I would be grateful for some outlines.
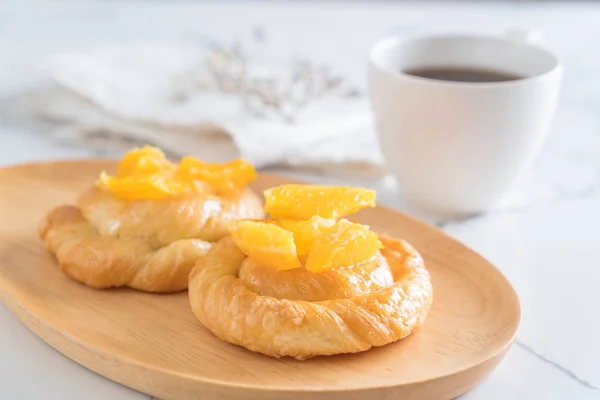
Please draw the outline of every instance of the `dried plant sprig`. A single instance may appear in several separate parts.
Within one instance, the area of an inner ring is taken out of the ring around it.
[[[263,66],[257,64],[253,56],[240,41],[233,41],[232,43],[215,45],[211,47],[207,56],[198,68],[182,77],[182,84],[188,91],[178,92],[173,100],[183,101],[190,95],[189,90],[214,91],[239,97],[245,110],[255,117],[262,118],[278,118],[284,122],[293,123],[299,111],[312,101],[326,96],[351,97],[360,95],[359,89],[341,76],[333,73],[329,67],[316,64],[306,59],[293,60],[287,71],[272,72],[265,75]],[[258,27],[252,31],[253,41],[259,46],[264,43],[266,34],[264,28]]]

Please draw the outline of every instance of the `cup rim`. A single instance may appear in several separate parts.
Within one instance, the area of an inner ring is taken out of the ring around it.
[[[513,41],[499,35],[498,36],[472,33],[434,33],[432,34],[424,34],[405,36],[391,35],[380,39],[370,48],[368,59],[371,66],[381,72],[396,78],[401,78],[410,80],[424,84],[452,86],[468,89],[480,89],[506,87],[521,85],[527,83],[541,80],[548,76],[562,71],[562,65],[559,58],[552,52],[545,48],[523,41]],[[398,45],[421,40],[428,40],[430,39],[482,39],[497,42],[506,42],[525,47],[532,51],[542,52],[552,60],[553,66],[546,71],[516,80],[501,81],[493,82],[464,82],[440,80],[429,78],[416,76],[408,74],[402,71],[393,71],[383,66],[376,60],[376,56],[382,53],[382,47],[392,44],[397,46]]]

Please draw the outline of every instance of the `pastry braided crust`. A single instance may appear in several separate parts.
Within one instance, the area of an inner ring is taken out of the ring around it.
[[[41,223],[39,232],[49,252],[56,257],[62,270],[70,277],[91,287],[100,289],[124,286],[150,292],[173,292],[187,289],[189,274],[198,258],[206,254],[213,242],[227,235],[227,223],[234,219],[258,219],[264,216],[261,199],[248,189],[228,199],[205,193],[189,193],[158,201],[121,201],[107,192],[96,188],[91,188],[80,196],[76,205],[62,205],[51,211]]]
[[[383,234],[379,235],[384,248],[372,261],[351,268],[332,270],[315,274],[302,268],[280,271],[260,265],[240,251],[229,236],[216,243],[190,274],[189,293],[192,310],[201,323],[221,339],[273,357],[290,356],[300,359],[321,355],[362,352],[374,346],[382,346],[406,337],[424,322],[432,302],[432,287],[429,274],[419,253],[407,242]]]

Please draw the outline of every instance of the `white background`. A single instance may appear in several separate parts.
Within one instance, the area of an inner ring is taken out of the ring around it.
[[[560,4],[445,4],[376,2],[241,2],[202,4],[189,1],[6,1],[0,3],[0,164],[5,165],[35,160],[81,157],[93,155],[119,155],[89,147],[72,145],[49,135],[48,130],[29,117],[9,113],[19,92],[36,88],[45,82],[38,66],[53,53],[87,48],[96,45],[147,39],[203,38],[229,39],[249,31],[255,24],[263,24],[275,45],[327,62],[363,83],[365,56],[371,44],[380,36],[428,31],[469,31],[500,32],[505,26],[516,24],[543,29],[548,42],[564,61],[566,74],[559,108],[546,148],[534,166],[530,185],[537,185],[522,203],[471,220],[443,224],[443,229],[490,259],[507,275],[519,293],[523,309],[523,319],[517,341],[501,365],[464,399],[600,399],[600,320],[597,314],[600,306],[600,120],[600,4],[567,2]],[[64,400],[145,399],[149,398],[101,377],[60,355],[27,330],[4,306],[0,305],[0,399]],[[379,199],[388,205],[403,208],[397,188],[388,181],[360,182],[378,189]],[[339,178],[306,174],[294,174],[311,180],[333,182]],[[348,177],[338,182],[356,183]]]

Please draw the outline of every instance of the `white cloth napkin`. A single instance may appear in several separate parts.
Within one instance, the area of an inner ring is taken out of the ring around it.
[[[65,123],[62,133],[70,138],[118,143],[121,149],[144,143],[158,145],[173,156],[192,155],[208,161],[225,161],[240,156],[255,164],[257,168],[284,165],[317,168],[358,177],[383,177],[386,173],[365,97],[325,96],[310,102],[295,115],[294,124],[278,118],[259,118],[245,109],[239,96],[224,94],[204,85],[201,91],[196,88],[207,79],[202,66],[209,50],[192,44],[162,42],[114,46],[76,53],[57,55],[50,60],[47,70],[59,87],[26,99],[27,106],[46,117]],[[543,152],[496,207],[502,209],[519,208],[582,195],[595,189],[599,182],[594,163],[572,158],[559,135],[553,135]],[[266,76],[285,74],[285,62],[267,57],[255,65],[253,74]],[[557,122],[558,128],[575,125],[576,119]],[[581,137],[586,142],[593,142],[591,138]],[[582,136],[586,131],[572,133]]]
[[[52,58],[46,67],[54,80],[72,93],[63,93],[60,100],[55,96],[44,104],[44,111],[47,115],[64,120],[76,121],[81,131],[103,131],[106,136],[156,144],[175,154],[189,154],[208,159],[219,160],[240,156],[255,164],[259,168],[278,164],[301,165],[356,164],[380,168],[382,159],[372,124],[367,100],[360,96],[348,97],[331,94],[310,101],[294,115],[293,123],[274,117],[261,118],[247,111],[239,96],[221,92],[210,87],[208,76],[203,66],[208,55],[207,48],[185,43],[157,42],[113,46],[76,53],[58,55]],[[275,60],[264,59],[247,66],[253,76],[280,76],[285,83],[288,64]],[[215,134],[214,125],[232,139],[235,148],[222,148],[223,138]]]

